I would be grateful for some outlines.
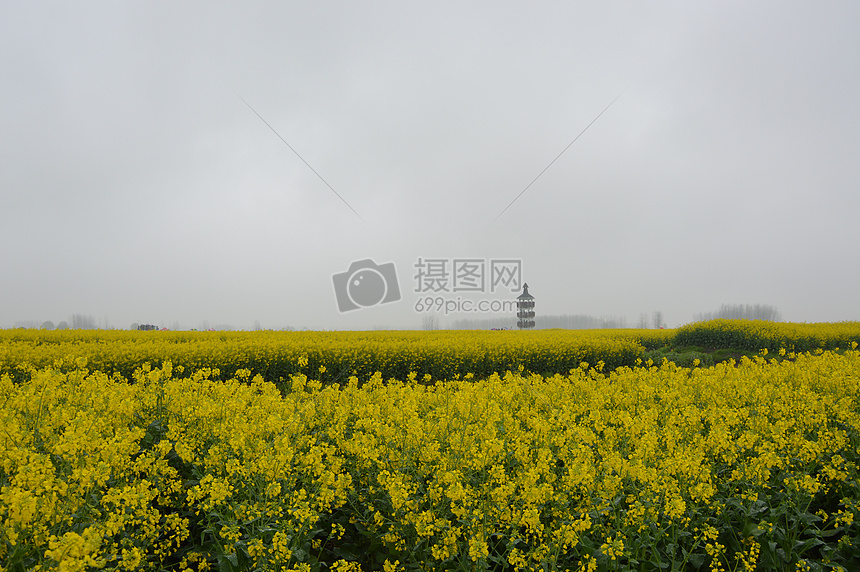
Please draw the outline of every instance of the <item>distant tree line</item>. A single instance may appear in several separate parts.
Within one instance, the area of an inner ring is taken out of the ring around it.
[[[713,312],[699,313],[694,316],[694,321],[706,321],[716,319],[734,319],[763,320],[777,322],[782,320],[781,314],[776,307],[770,305],[762,304],[747,305],[741,304],[723,304],[717,311]]]
[[[92,315],[73,314],[68,322],[64,320],[55,324],[52,320],[46,320],[40,324],[35,321],[21,321],[15,322],[14,327],[19,328],[51,330],[80,329],[99,329],[97,320]]]
[[[570,329],[588,329],[623,328],[627,327],[626,319],[622,317],[597,317],[586,315],[538,315],[535,319],[535,329],[549,329],[553,328]],[[452,322],[452,329],[516,329],[516,316],[482,319],[460,319]],[[428,329],[425,325],[424,329]]]

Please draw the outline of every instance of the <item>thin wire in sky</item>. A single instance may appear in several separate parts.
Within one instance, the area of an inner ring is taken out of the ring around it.
[[[622,91],[564,148],[519,194],[496,216],[490,224],[495,223],[523,194],[554,164],[595,122],[623,95],[624,91]]]
[[[369,223],[329,184],[291,145],[247,102],[239,93],[234,90],[235,95],[273,132],[300,160],[327,186],[359,219],[366,224]]]

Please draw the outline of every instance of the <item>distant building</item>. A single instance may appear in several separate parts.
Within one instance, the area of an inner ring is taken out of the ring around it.
[[[516,326],[520,329],[530,329],[535,327],[535,323],[534,319],[535,315],[534,308],[535,306],[534,297],[529,294],[528,289],[528,285],[524,283],[523,292],[517,299],[517,315],[518,321]]]

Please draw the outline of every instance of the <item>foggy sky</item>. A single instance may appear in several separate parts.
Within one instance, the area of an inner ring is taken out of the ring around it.
[[[538,313],[626,317],[632,327],[641,314],[660,310],[671,327],[725,304],[773,304],[787,321],[860,320],[860,266],[857,262],[860,165],[860,5],[854,2],[193,2],[84,2],[2,3],[0,16],[0,328],[25,321],[66,320],[74,313],[92,315],[103,325],[126,328],[133,322],[190,328],[212,325],[345,329],[420,327],[414,265],[418,259],[519,259]],[[362,259],[395,264],[402,300],[339,313],[332,278]],[[493,219],[620,93],[618,100],[494,223]],[[313,169],[309,168],[242,102],[243,97]],[[442,320],[499,316],[490,314],[457,315]],[[314,170],[361,216],[350,210]],[[510,292],[483,298],[514,298]]]

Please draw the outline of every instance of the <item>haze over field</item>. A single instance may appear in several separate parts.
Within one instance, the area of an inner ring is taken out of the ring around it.
[[[727,304],[772,304],[786,321],[860,320],[860,269],[856,253],[860,231],[860,48],[860,6],[855,2],[433,2],[81,2],[2,3],[0,14],[0,327],[88,314],[104,325],[126,328],[133,322],[197,328],[212,325],[345,329],[422,327],[416,303],[428,296],[445,302],[436,314],[443,323],[501,316],[491,311],[444,313],[454,303],[511,300],[527,281],[538,315],[620,316],[634,327],[641,315],[660,311],[670,327]],[[365,293],[332,278],[367,258],[384,267],[365,273]],[[491,266],[521,260],[515,281],[495,280]]]

